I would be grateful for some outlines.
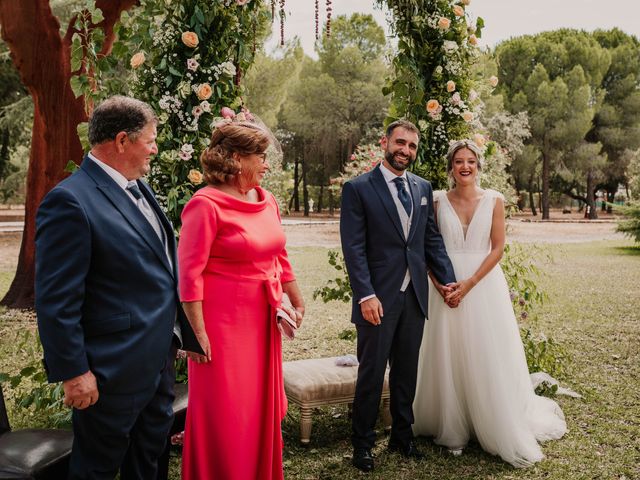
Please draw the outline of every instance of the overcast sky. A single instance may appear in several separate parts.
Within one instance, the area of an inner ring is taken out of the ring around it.
[[[472,0],[467,10],[471,17],[483,17],[485,23],[480,46],[493,46],[499,42],[515,36],[540,32],[565,27],[585,29],[590,31],[599,28],[607,29],[617,27],[640,38],[640,0]],[[315,31],[314,10],[315,0],[286,0],[285,8],[287,15],[285,26],[285,40],[298,36],[306,53],[315,57],[314,51]],[[375,0],[332,0],[333,16],[361,12],[373,14],[377,21],[386,28],[385,13],[374,7]],[[326,19],[325,0],[320,0],[320,19]],[[268,51],[277,46],[277,39],[272,38],[267,44]]]

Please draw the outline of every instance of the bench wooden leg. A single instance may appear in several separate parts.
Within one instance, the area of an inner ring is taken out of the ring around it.
[[[310,441],[311,432],[312,428],[312,408],[304,406],[300,408],[300,440],[302,444],[308,444]]]
[[[382,401],[382,418],[384,427],[387,431],[391,430],[392,421],[390,411],[390,399],[385,397]]]

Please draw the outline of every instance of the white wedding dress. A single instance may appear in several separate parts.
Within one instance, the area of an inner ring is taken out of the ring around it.
[[[430,285],[429,312],[421,347],[414,410],[414,434],[435,437],[435,443],[454,449],[463,448],[471,438],[476,438],[484,450],[517,467],[525,467],[544,458],[538,441],[560,438],[567,430],[561,408],[553,400],[535,395],[530,379],[523,347],[504,275],[498,264],[471,290],[455,309],[449,308],[434,287]],[[501,194],[492,190],[485,190],[466,232],[445,193],[441,191],[434,193],[439,228],[458,280],[466,279],[476,271],[489,252],[493,210],[497,198],[502,198]]]

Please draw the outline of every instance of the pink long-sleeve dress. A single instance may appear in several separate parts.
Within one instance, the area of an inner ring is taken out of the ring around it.
[[[295,279],[285,249],[285,239],[275,198],[267,191],[257,187],[260,200],[256,203],[241,201],[213,187],[205,187],[197,192],[185,207],[182,216],[182,227],[178,251],[180,296],[183,302],[202,301],[204,321],[212,351],[212,362],[199,364],[189,361],[189,396],[183,449],[182,478],[188,480],[266,480],[283,478],[281,422],[286,412],[287,404],[283,383],[281,337],[274,319],[274,308],[281,302],[282,284]]]

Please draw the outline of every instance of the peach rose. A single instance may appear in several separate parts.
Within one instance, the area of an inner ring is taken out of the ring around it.
[[[426,110],[430,113],[437,113],[440,106],[439,102],[435,99],[431,99],[427,102],[426,106]]]
[[[474,119],[474,115],[473,112],[467,111],[466,111],[462,113],[462,117],[466,122],[470,122]]]
[[[461,0],[461,3],[466,6],[468,6],[470,4],[471,0]]]
[[[182,33],[181,39],[184,44],[188,47],[193,48],[197,47],[199,43],[199,39],[196,33],[191,31],[187,31]]]
[[[131,67],[135,69],[139,67],[145,62],[146,58],[144,53],[143,52],[139,52],[135,54],[131,57],[130,63]]]
[[[204,178],[203,174],[198,170],[192,168],[189,172],[188,177],[189,181],[194,185],[198,185],[202,183]]]
[[[456,89],[456,85],[454,81],[450,80],[449,80],[446,85],[447,91],[450,93],[455,91]]]
[[[461,6],[457,5],[456,4],[453,8],[453,13],[457,16],[459,17],[464,16],[464,10]]]
[[[212,89],[209,83],[204,83],[200,85],[199,85],[196,92],[198,99],[202,100],[206,100],[210,98],[212,95]]]
[[[491,76],[488,81],[491,86],[495,88],[498,84],[499,82],[498,77],[494,76]]]
[[[473,135],[472,139],[475,144],[479,147],[482,148],[485,146],[486,142],[486,138],[481,134],[477,133]]]
[[[440,30],[445,30],[449,29],[451,21],[448,18],[444,17],[440,17],[440,18],[438,21],[438,28],[442,29]]]
[[[468,38],[468,43],[474,46],[475,46],[478,44],[478,40],[475,34],[471,34]]]

